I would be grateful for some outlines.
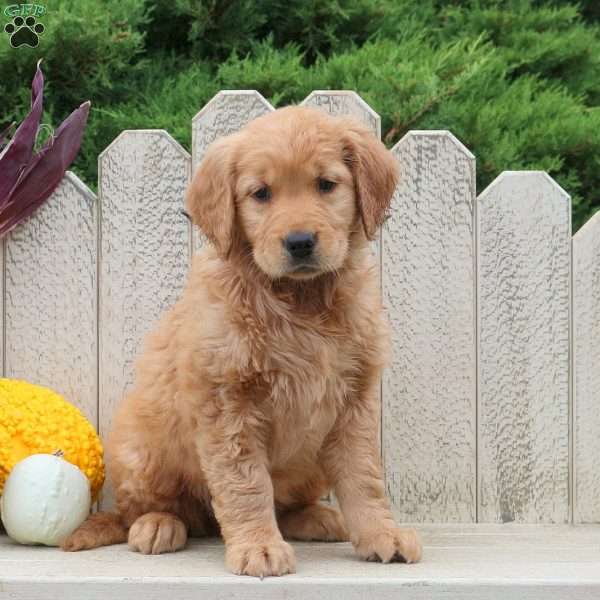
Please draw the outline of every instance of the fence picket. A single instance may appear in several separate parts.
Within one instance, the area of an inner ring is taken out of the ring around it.
[[[596,214],[573,238],[573,340],[574,352],[573,363],[574,385],[574,490],[575,500],[574,521],[580,523],[600,523],[600,298],[600,214]]]
[[[474,521],[476,516],[476,369],[474,232],[475,160],[472,154],[447,131],[413,132],[408,133],[393,149],[401,165],[401,179],[394,198],[392,214],[383,229],[382,266],[383,299],[392,328],[393,360],[383,379],[383,448],[387,487],[397,514],[402,521]]]
[[[192,170],[196,169],[211,143],[220,137],[235,133],[251,121],[260,116],[274,110],[272,106],[259,92],[252,90],[236,90],[234,91],[222,91],[215,95],[192,119]],[[193,231],[193,246],[196,251],[200,249],[204,242],[204,235],[194,226]]]
[[[478,198],[479,429],[478,459],[479,485],[479,520],[486,522],[567,522],[569,518],[570,299],[571,221],[570,197],[544,172],[504,172]]]
[[[13,230],[5,240],[5,373],[6,377],[22,379],[51,388],[79,407],[93,425],[98,426],[97,377],[97,335],[96,312],[97,290],[97,204],[95,195],[71,172],[67,172],[59,185],[48,200],[26,221]]]
[[[145,334],[154,328],[159,318],[178,298],[184,285],[191,251],[191,227],[180,211],[183,205],[184,192],[189,180],[190,156],[166,132],[158,130],[124,131],[99,157],[99,194],[101,206],[101,259],[99,279],[99,396],[101,400],[99,419],[100,433],[104,439],[110,428],[113,411],[133,382],[134,361],[140,353]]]

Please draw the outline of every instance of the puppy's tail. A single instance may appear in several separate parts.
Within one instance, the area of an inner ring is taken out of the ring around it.
[[[96,548],[102,546],[122,543],[127,541],[128,531],[117,514],[105,512],[99,512],[91,515],[84,523],[62,542],[61,547],[64,551],[76,551]]]

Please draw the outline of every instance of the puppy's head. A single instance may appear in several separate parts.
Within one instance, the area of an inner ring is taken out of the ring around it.
[[[353,244],[358,240],[373,239],[386,214],[397,179],[397,162],[385,146],[367,130],[353,120],[328,116],[314,109],[289,106],[256,119],[238,133],[220,139],[211,146],[195,174],[187,192],[186,207],[193,220],[204,232],[224,259],[238,251],[251,251],[255,264],[270,277],[311,278],[342,267]]]

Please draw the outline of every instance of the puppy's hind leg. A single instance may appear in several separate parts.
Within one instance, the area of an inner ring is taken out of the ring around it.
[[[61,543],[61,548],[65,551],[77,551],[91,549],[102,546],[122,543],[127,540],[127,528],[118,515],[113,513],[101,512],[90,515],[87,520]]]
[[[321,503],[320,499],[328,492],[329,486],[320,466],[309,462],[305,464],[296,464],[294,468],[288,468],[283,472],[275,472],[273,479],[276,492],[277,518],[280,530],[285,539],[308,541],[324,541],[333,542],[349,540],[343,516],[337,508]]]
[[[292,509],[285,512],[278,519],[280,529],[284,538],[305,541],[324,541],[333,542],[348,541],[349,539],[342,515],[338,509],[322,504],[316,503],[296,509]]]

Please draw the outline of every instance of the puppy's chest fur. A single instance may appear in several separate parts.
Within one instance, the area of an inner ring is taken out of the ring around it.
[[[341,408],[350,394],[357,389],[361,375],[361,350],[356,331],[324,315],[317,319],[286,320],[263,327],[261,335],[250,342],[250,352],[255,358],[253,365],[254,375],[262,391],[259,407],[270,423],[270,436],[269,445],[272,463],[275,468],[283,466],[301,455],[303,460],[314,460],[325,438],[333,426]]]
[[[194,316],[197,305],[206,307],[198,319],[200,335],[194,334],[194,328],[181,327],[180,332],[190,340],[186,347],[198,348],[190,357],[190,370],[198,374],[206,387],[207,395],[215,400],[215,415],[230,408],[256,416],[274,468],[314,459],[344,406],[353,394],[362,393],[366,378],[372,378],[385,362],[388,344],[386,323],[381,310],[375,265],[368,255],[360,266],[335,281],[328,297],[326,288],[315,286],[302,295],[294,297],[288,290],[274,290],[251,285],[248,281],[222,274],[222,266],[198,263],[198,284],[190,287],[200,295],[190,294],[181,308]],[[202,290],[212,290],[207,296]],[[181,321],[193,322],[193,317]]]

